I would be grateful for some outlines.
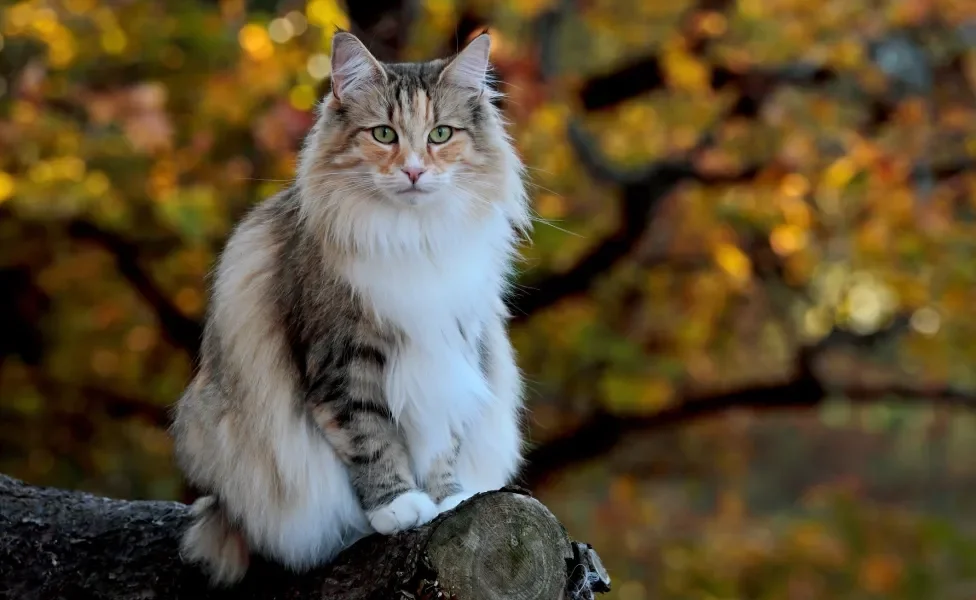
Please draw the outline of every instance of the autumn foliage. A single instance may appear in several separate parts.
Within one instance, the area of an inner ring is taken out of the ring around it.
[[[512,305],[514,341],[530,385],[530,461],[524,478],[577,536],[600,548],[619,598],[842,598],[969,599],[976,593],[976,418],[976,52],[976,3],[964,0],[673,0],[427,0],[404,12],[409,2],[114,0],[12,0],[0,14],[0,471],[35,482],[131,497],[178,498],[183,493],[166,430],[168,410],[192,374],[209,270],[232,226],[250,206],[290,183],[298,149],[329,78],[328,43],[337,26],[367,32],[391,59],[447,55],[468,35],[491,26],[494,60],[512,133],[529,170],[536,223]],[[799,409],[785,417],[771,408]]]

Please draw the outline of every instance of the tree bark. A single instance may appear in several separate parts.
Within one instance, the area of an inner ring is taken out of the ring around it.
[[[286,599],[357,600],[388,599],[543,600],[591,598],[595,592],[609,591],[609,578],[589,545],[572,542],[551,512],[521,489],[510,489],[480,494],[427,525],[391,536],[370,535],[339,555],[331,564],[305,573],[295,573],[254,556],[244,581],[229,589],[212,589],[197,566],[183,564],[178,554],[179,537],[190,519],[188,506],[175,502],[114,500],[77,492],[37,487],[0,475],[0,598],[23,600],[147,600],[235,598],[245,600]]]

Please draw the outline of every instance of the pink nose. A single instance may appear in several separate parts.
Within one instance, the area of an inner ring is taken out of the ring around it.
[[[406,168],[402,168],[402,170],[407,176],[411,182],[411,183],[416,184],[420,177],[425,173],[425,169],[417,167],[408,167]]]

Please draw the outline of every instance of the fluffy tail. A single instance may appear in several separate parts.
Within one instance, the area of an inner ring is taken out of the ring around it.
[[[183,560],[190,563],[201,563],[215,586],[228,586],[241,580],[245,575],[249,562],[249,549],[243,534],[233,526],[214,496],[206,496],[197,500],[190,508],[195,520],[183,536],[180,549]]]

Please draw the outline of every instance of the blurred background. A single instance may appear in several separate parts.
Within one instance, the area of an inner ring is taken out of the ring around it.
[[[187,493],[172,462],[167,412],[191,376],[206,302],[205,279],[230,229],[249,207],[288,184],[315,102],[329,86],[329,41],[336,25],[361,34],[379,58],[407,60],[446,55],[487,25],[493,33],[493,55],[512,132],[529,170],[537,222],[512,302],[512,335],[530,386],[529,461],[523,480],[579,538],[595,545],[613,577],[612,599],[972,599],[976,597],[976,3],[966,0],[355,0],[21,0],[2,0],[0,17],[0,472],[33,482],[129,498],[185,499]]]

